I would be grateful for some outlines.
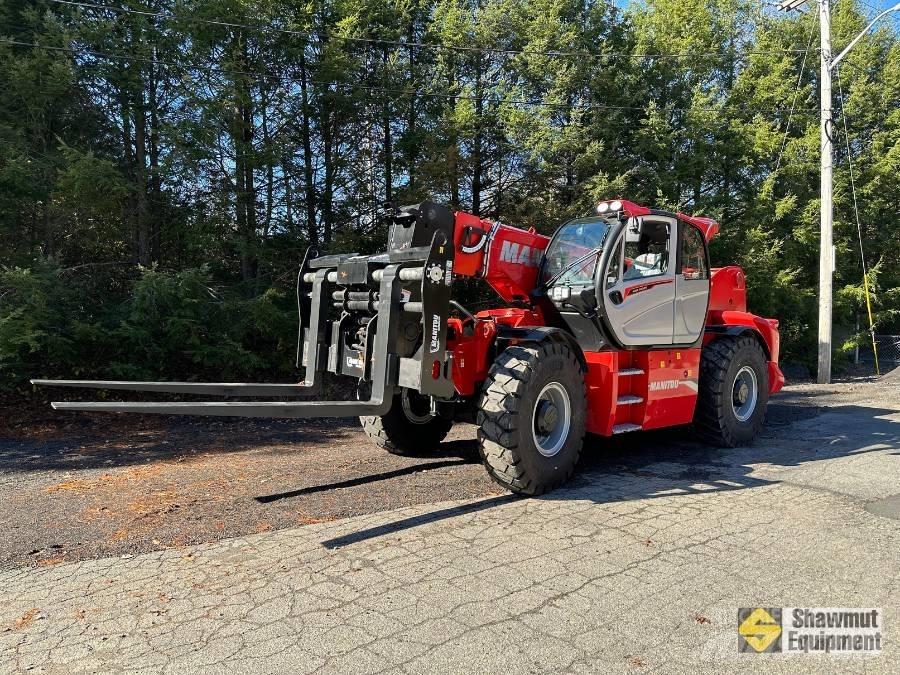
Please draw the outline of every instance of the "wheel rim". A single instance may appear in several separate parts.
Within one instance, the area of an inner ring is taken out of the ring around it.
[[[733,384],[731,401],[734,414],[738,421],[745,422],[751,417],[756,407],[758,399],[758,385],[756,373],[751,366],[744,366],[738,371]]]
[[[426,397],[420,396],[416,396],[414,401],[413,396],[408,389],[403,389],[401,395],[401,407],[407,419],[414,424],[427,424],[432,418],[429,401]]]
[[[551,382],[544,387],[537,398],[533,412],[532,429],[534,441],[538,452],[545,457],[551,457],[557,454],[563,447],[568,437],[571,426],[571,406],[569,396],[566,390],[560,383]]]

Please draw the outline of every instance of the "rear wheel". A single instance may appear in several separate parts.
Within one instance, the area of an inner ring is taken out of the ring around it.
[[[733,447],[749,444],[763,427],[768,396],[768,373],[765,354],[757,339],[751,336],[718,338],[702,349],[698,398],[694,424],[697,434],[704,440],[715,445]]]
[[[382,416],[361,416],[360,421],[366,434],[375,444],[393,454],[404,456],[422,454],[435,449],[448,434],[452,426],[452,420],[430,414],[430,399],[408,389],[402,389],[400,394],[396,395],[390,411]]]
[[[499,484],[513,492],[526,495],[538,495],[558,487],[570,477],[579,459],[585,433],[586,405],[584,368],[569,346],[558,343],[545,342],[535,345],[509,347],[498,356],[487,379],[478,414],[480,452],[489,475]]]

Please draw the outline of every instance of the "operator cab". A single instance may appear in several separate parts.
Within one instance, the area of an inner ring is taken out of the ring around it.
[[[702,334],[709,300],[710,275],[705,224],[712,228],[715,223],[681,215],[646,209],[630,203],[617,201],[607,205],[597,216],[569,221],[557,231],[547,248],[541,270],[543,305],[552,304],[560,320],[574,335],[584,351],[695,344]]]
[[[596,270],[606,239],[615,226],[613,221],[598,216],[571,220],[559,228],[546,249],[541,268],[541,281],[547,297],[558,311],[562,322],[574,335],[584,351],[599,351],[605,343],[596,323],[597,296],[596,291]]]

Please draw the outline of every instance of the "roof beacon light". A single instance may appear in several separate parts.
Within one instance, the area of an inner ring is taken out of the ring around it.
[[[601,215],[608,212],[610,209],[610,204],[607,202],[600,202],[597,207],[597,213]]]
[[[621,201],[617,200],[609,203],[609,210],[614,212],[618,212],[622,210],[623,205]]]

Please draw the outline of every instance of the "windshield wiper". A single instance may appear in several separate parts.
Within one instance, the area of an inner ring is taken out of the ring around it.
[[[567,273],[592,257],[600,254],[603,249],[602,245],[593,249],[566,266],[542,285],[547,289]]]

